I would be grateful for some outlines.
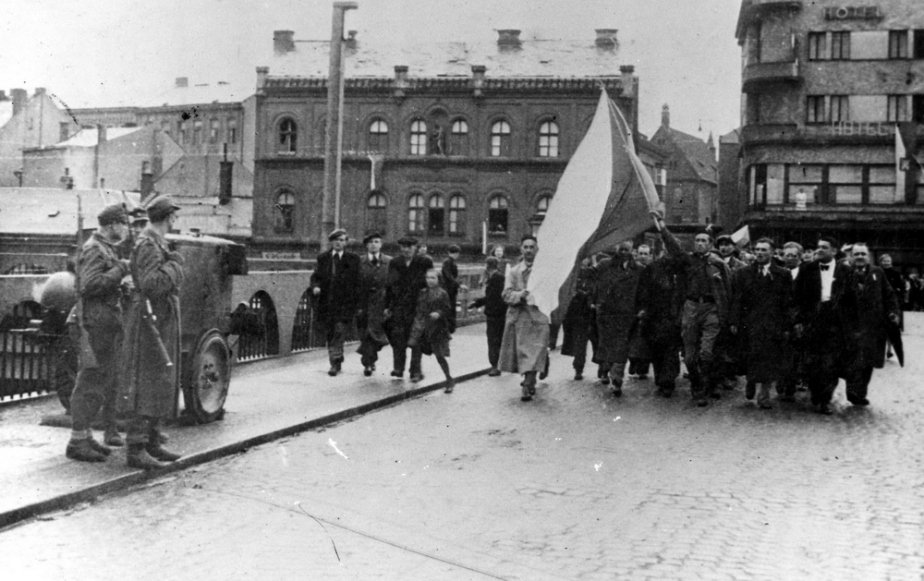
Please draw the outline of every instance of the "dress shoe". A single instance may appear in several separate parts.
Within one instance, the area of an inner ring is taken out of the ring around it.
[[[91,448],[95,451],[105,456],[109,456],[111,453],[111,449],[97,441],[91,436],[86,440]]]
[[[604,377],[600,379],[602,385],[609,385],[610,381],[609,377]]]
[[[673,394],[673,389],[666,389],[662,388],[658,390],[658,394],[662,397],[665,398],[671,398]]]
[[[447,380],[446,385],[444,392],[448,394],[452,393],[454,389],[455,385],[455,380],[451,378]]]
[[[862,407],[867,406],[871,403],[870,402],[867,398],[855,398],[849,400],[852,405]]]
[[[165,449],[158,443],[149,444],[144,448],[150,456],[162,462],[172,462],[180,459],[182,455],[171,452]]]
[[[166,468],[168,464],[161,462],[149,454],[144,445],[129,445],[129,449],[127,455],[127,465],[132,468],[147,470],[153,470]]]
[[[825,415],[829,416],[833,414],[833,413],[828,404],[824,403],[825,404],[814,404],[813,409],[814,413],[821,415]]]
[[[745,393],[746,399],[751,400],[755,398],[756,392],[756,384],[751,382],[747,382]]]
[[[102,462],[106,459],[105,455],[95,450],[90,444],[88,439],[72,440],[68,442],[66,449],[66,458],[84,462]]]
[[[122,447],[126,444],[124,440],[119,433],[115,428],[105,429],[104,436],[104,442],[107,446],[118,447]]]
[[[613,397],[620,398],[622,395],[622,386],[614,381],[613,383],[612,392]]]
[[[522,389],[521,401],[526,402],[531,400],[532,396],[528,387],[524,385]]]
[[[412,382],[416,383],[421,381],[425,378],[424,377],[423,375],[418,373],[419,374],[412,374],[410,377],[411,382]]]
[[[549,374],[549,361],[547,358],[544,368],[539,374],[538,376],[540,380],[543,380],[547,378]]]
[[[334,365],[333,367],[332,365],[328,372],[328,375],[333,377],[334,376],[338,375],[339,371],[340,371],[338,367],[339,366]]]
[[[369,377],[373,374],[373,370],[372,366],[366,366],[364,369],[364,376]]]
[[[501,375],[501,374],[500,370],[495,367],[492,367],[488,373],[489,378],[490,377],[496,377]]]
[[[576,372],[574,378],[574,380],[582,380],[583,378],[583,376],[581,372]]]
[[[394,370],[389,374],[393,377],[398,378],[402,378],[403,376],[403,371]]]

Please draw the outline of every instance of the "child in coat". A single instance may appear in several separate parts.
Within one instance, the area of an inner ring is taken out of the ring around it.
[[[455,384],[446,359],[450,355],[449,342],[451,338],[450,329],[451,320],[450,313],[452,308],[448,294],[439,284],[439,272],[435,269],[429,269],[426,275],[427,288],[422,290],[418,299],[417,309],[410,336],[409,345],[419,348],[423,354],[435,356],[446,378],[445,393],[452,393]],[[420,380],[422,376],[411,379]]]

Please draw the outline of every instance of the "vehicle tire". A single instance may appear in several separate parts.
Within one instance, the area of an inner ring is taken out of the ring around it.
[[[195,351],[190,359],[190,367],[187,384],[183,390],[187,413],[192,415],[199,423],[208,423],[222,418],[224,414],[223,408],[229,389],[231,373],[231,352],[223,335],[216,330],[212,329],[204,333],[197,342]]]

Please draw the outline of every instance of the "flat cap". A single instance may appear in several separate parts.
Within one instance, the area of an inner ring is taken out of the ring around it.
[[[129,218],[129,222],[132,224],[142,221],[147,221],[149,220],[147,211],[143,208],[137,207],[128,212]]]
[[[399,245],[404,246],[410,246],[417,245],[419,241],[415,238],[410,236],[405,236],[397,241]]]
[[[722,235],[716,238],[716,244],[719,245],[728,244],[735,245],[734,241],[731,236],[726,234],[727,235]]]
[[[379,232],[375,231],[368,234],[364,237],[362,241],[364,245],[369,243],[372,240],[378,238],[378,239],[382,239],[383,237]]]
[[[448,249],[448,253],[457,253],[461,252],[461,248],[457,245],[455,244],[451,244]]]
[[[165,219],[172,213],[180,209],[172,200],[169,195],[159,195],[149,202],[146,207],[147,212],[149,219],[153,222],[159,222]]]
[[[332,241],[342,236],[346,237],[347,233],[345,229],[337,228],[330,233],[328,237],[328,241]]]
[[[128,216],[123,204],[112,204],[105,207],[97,216],[99,225],[104,226],[116,223],[128,223]]]

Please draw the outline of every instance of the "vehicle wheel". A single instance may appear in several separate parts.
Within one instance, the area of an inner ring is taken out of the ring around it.
[[[206,332],[197,343],[197,347],[191,359],[191,367],[188,377],[188,383],[184,392],[187,413],[191,413],[199,423],[208,423],[222,418],[224,413],[223,407],[229,388],[231,372],[231,353],[223,335],[214,329]]]

